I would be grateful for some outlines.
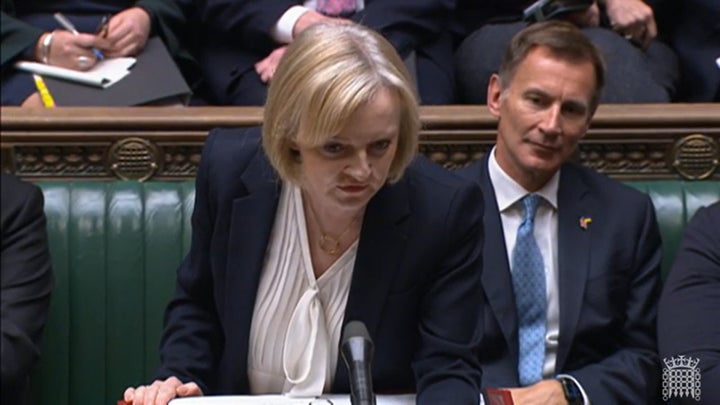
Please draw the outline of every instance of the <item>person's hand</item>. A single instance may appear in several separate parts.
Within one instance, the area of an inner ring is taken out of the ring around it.
[[[264,83],[269,83],[272,79],[274,75],[275,71],[287,48],[287,46],[285,45],[275,49],[265,58],[255,64],[255,69],[258,74],[263,82]]]
[[[22,102],[21,107],[28,108],[45,108],[45,106],[39,93],[38,92],[34,92],[29,96]]]
[[[293,38],[294,38],[310,26],[320,23],[331,23],[350,24],[355,23],[351,20],[342,18],[329,17],[313,10],[308,10],[300,16],[293,27],[292,34]]]
[[[581,28],[586,27],[598,27],[600,23],[600,15],[599,8],[597,2],[593,2],[593,4],[585,10],[569,14],[565,19],[570,22]]]
[[[612,29],[629,40],[645,49],[649,44],[657,35],[657,28],[652,9],[641,0],[605,0],[607,15],[612,25]]]
[[[143,8],[137,7],[131,7],[115,15],[109,20],[106,37],[109,43],[109,48],[103,49],[108,57],[134,56],[141,52],[148,40],[151,28],[151,20],[150,16]]]
[[[75,70],[84,71],[90,69],[97,63],[97,59],[92,50],[94,48],[101,49],[108,46],[108,42],[104,39],[95,35],[83,33],[75,34],[69,31],[63,30],[55,30],[48,54],[47,64]],[[36,49],[36,60],[41,61],[41,54],[42,42],[49,33],[40,36]]]
[[[514,405],[567,405],[562,386],[560,382],[554,379],[547,379],[526,387],[508,389],[511,393]]]
[[[134,405],[166,405],[174,398],[179,397],[202,396],[203,394],[201,390],[197,384],[193,382],[183,384],[179,379],[173,376],[163,381],[157,380],[148,386],[130,387],[124,391],[123,398],[126,403]]]

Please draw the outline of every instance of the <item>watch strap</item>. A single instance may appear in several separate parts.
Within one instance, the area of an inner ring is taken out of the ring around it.
[[[569,405],[583,405],[584,401],[582,393],[580,389],[576,383],[571,378],[561,377],[557,377],[558,380],[562,386],[564,395]]]

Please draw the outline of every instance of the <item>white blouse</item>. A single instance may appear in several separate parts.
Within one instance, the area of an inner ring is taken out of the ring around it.
[[[279,204],[259,285],[251,325],[248,359],[248,374],[251,394],[281,393],[299,397],[318,396],[328,391],[332,384],[336,367],[341,330],[357,249],[357,240],[316,280],[313,270],[300,188],[286,183],[282,188]]]

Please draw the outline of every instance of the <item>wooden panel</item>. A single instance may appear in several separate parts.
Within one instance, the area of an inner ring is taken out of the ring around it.
[[[214,107],[168,108],[152,107],[27,109],[4,106],[0,111],[0,146],[2,150],[2,169],[30,179],[103,179],[124,178],[141,180],[179,180],[192,178],[196,171],[203,143],[208,130],[215,127],[259,126],[262,121],[262,107]],[[600,106],[589,132],[578,148],[577,159],[583,164],[620,179],[720,179],[720,104],[610,104]],[[428,106],[421,109],[422,127],[420,152],[448,168],[462,167],[481,157],[494,145],[496,122],[485,106]]]

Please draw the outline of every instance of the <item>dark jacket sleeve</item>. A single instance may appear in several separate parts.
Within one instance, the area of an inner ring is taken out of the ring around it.
[[[160,345],[161,365],[155,377],[162,379],[174,376],[184,382],[196,382],[204,393],[209,393],[215,379],[223,344],[222,329],[218,315],[214,305],[213,290],[213,279],[210,270],[210,242],[212,234],[213,215],[211,211],[209,199],[209,167],[215,138],[209,135],[203,150],[203,156],[196,180],[196,196],[192,218],[192,234],[190,251],[181,263],[177,272],[176,293],[165,312],[164,329]]]
[[[183,73],[187,78],[197,75],[198,67],[197,62],[193,55],[193,51],[196,44],[192,41],[196,38],[194,34],[197,28],[196,14],[196,7],[192,0],[139,0],[136,5],[143,8],[150,14],[152,23],[152,33],[161,38]]]
[[[16,58],[35,45],[42,34],[43,30],[32,26],[21,21],[13,17],[14,13],[14,6],[12,0],[2,0],[2,13],[0,22],[2,35],[2,46],[0,46],[1,62],[2,69],[5,70]]]
[[[278,46],[271,35],[271,30],[283,14],[291,7],[297,5],[302,5],[303,1],[295,0],[203,0],[198,2],[198,8],[204,29],[209,30],[210,36],[221,38],[225,43],[234,44],[243,49],[249,49],[261,54],[265,54]]]
[[[451,16],[455,6],[456,0],[367,0],[363,11],[352,17],[354,21],[374,29],[379,32],[392,43],[398,52],[404,57],[410,52],[428,41],[436,39],[438,35],[449,29]]]
[[[683,404],[720,404],[720,322],[720,243],[720,201],[709,207],[700,209],[686,228],[683,241],[675,259],[674,265],[669,275],[661,298],[658,320],[658,343],[661,357],[667,359],[683,355],[687,358],[699,359],[697,366],[701,372],[701,401],[697,403],[692,396],[675,400]]]
[[[432,284],[422,300],[421,310],[423,314],[419,327],[422,342],[413,365],[418,389],[417,404],[477,404],[482,374],[477,354],[480,348],[485,300],[481,282],[484,233],[482,223],[484,209],[482,193],[477,185],[472,183],[458,189],[446,213],[446,226],[438,231],[446,243],[437,245],[438,249],[445,249],[443,258],[439,264]]]
[[[53,280],[43,208],[43,195],[37,187],[21,182],[7,175],[2,175],[2,252],[0,257],[1,291],[2,365],[2,403],[19,403],[12,400],[21,394],[31,369],[39,358],[41,334],[47,319]]]
[[[660,233],[652,202],[648,196],[643,196],[645,203],[636,205],[628,202],[627,207],[635,206],[639,209],[626,212],[627,221],[625,230],[633,232],[629,241],[638,241],[634,246],[632,262],[627,269],[627,290],[624,310],[621,321],[622,331],[621,337],[622,347],[600,361],[567,372],[579,381],[593,404],[628,403],[654,403],[648,398],[657,398],[659,393],[660,367],[657,354],[656,331],[657,310],[661,287],[660,267],[662,255]]]

